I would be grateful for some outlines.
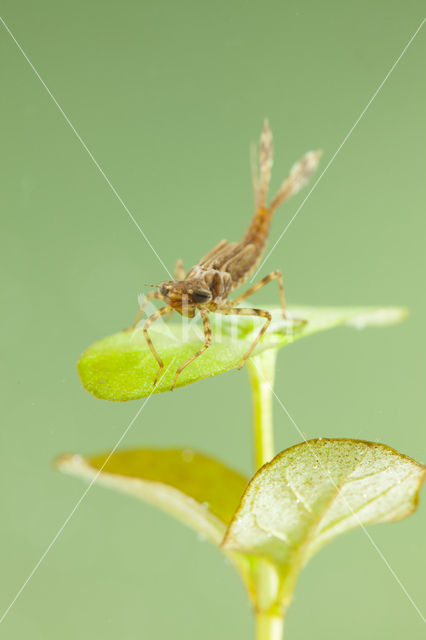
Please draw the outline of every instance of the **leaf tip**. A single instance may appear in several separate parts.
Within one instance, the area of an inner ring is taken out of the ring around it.
[[[358,329],[362,329],[366,327],[376,327],[391,326],[402,323],[409,317],[410,311],[408,307],[384,307],[382,308],[369,310],[364,313],[362,312],[350,318],[346,321],[346,325]]]
[[[74,473],[81,470],[84,465],[85,461],[83,457],[78,454],[67,453],[61,455],[57,457],[53,460],[53,466],[58,470],[65,473]]]

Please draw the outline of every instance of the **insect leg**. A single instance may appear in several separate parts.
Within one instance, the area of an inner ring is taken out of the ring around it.
[[[136,329],[138,324],[139,324],[141,318],[144,310],[149,300],[154,299],[161,299],[161,294],[157,291],[152,291],[146,296],[145,297],[139,308],[136,318],[133,324],[130,328],[132,330]]]
[[[237,369],[241,369],[247,360],[269,326],[272,319],[271,315],[268,311],[259,309],[249,308],[239,308],[227,307],[229,308],[218,309],[216,312],[228,315],[256,316],[265,318],[265,322],[253,343],[240,362],[237,367]]]
[[[183,261],[179,258],[176,264],[174,272],[174,276],[175,280],[184,280],[185,276]]]
[[[149,347],[159,366],[159,369],[156,376],[154,381],[153,386],[155,386],[161,373],[164,368],[164,364],[162,360],[156,351],[150,337],[148,333],[148,328],[157,320],[162,316],[167,313],[173,309],[168,305],[156,311],[153,315],[151,315],[144,324],[143,331],[147,343]]]
[[[232,301],[231,303],[233,307],[237,305],[242,301],[253,294],[267,284],[273,280],[278,279],[279,288],[282,311],[282,314],[285,321],[287,319],[286,312],[286,305],[284,285],[283,276],[279,270],[275,270],[263,278],[258,282],[251,287],[245,292]]]
[[[204,344],[200,350],[199,350],[190,358],[182,365],[176,370],[175,377],[172,385],[170,390],[172,391],[176,384],[178,377],[182,371],[205,351],[207,350],[211,343],[211,329],[208,317],[208,311],[204,309],[200,309],[200,314],[202,319],[204,331],[205,340]]]

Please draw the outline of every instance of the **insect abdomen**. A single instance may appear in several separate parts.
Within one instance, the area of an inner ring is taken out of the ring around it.
[[[268,209],[260,208],[254,215],[250,224],[241,242],[245,244],[253,244],[259,247],[259,251],[263,251],[266,244],[271,223],[272,215]]]

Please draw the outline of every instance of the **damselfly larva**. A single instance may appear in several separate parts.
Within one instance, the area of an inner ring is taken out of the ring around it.
[[[161,299],[167,304],[150,316],[144,324],[143,331],[148,345],[159,366],[158,372],[154,382],[154,387],[164,367],[163,361],[155,349],[148,332],[149,327],[162,316],[174,310],[184,316],[193,318],[197,309],[202,317],[205,338],[203,346],[176,370],[171,390],[175,387],[178,377],[183,370],[208,349],[211,343],[211,330],[209,320],[209,313],[218,313],[227,315],[258,316],[265,320],[253,343],[243,357],[237,368],[241,368],[249,357],[267,329],[272,318],[268,311],[255,308],[243,308],[238,306],[241,302],[274,279],[278,280],[283,319],[287,320],[283,277],[279,269],[270,273],[233,300],[228,299],[229,294],[245,283],[259,264],[263,255],[273,214],[280,205],[305,185],[317,166],[321,152],[317,151],[308,152],[293,167],[269,206],[267,204],[267,195],[273,160],[272,135],[267,121],[265,121],[260,140],[259,159],[259,171],[254,163],[252,173],[255,201],[255,213],[245,234],[240,242],[228,242],[224,239],[210,251],[185,275],[182,260],[178,261],[175,272],[175,280],[163,282],[147,296],[140,307],[133,328],[137,327],[146,304],[151,299]]]

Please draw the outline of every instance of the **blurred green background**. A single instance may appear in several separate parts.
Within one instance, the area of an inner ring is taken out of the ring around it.
[[[179,256],[190,266],[220,238],[239,239],[253,211],[248,152],[268,115],[275,138],[276,158],[272,189],[276,189],[294,161],[310,148],[323,148],[325,166],[422,20],[425,6],[421,1],[281,2],[112,1],[72,2],[2,0],[2,16],[170,270]],[[100,174],[3,26],[0,31],[2,104],[1,205],[3,419],[1,433],[1,611],[6,608],[85,489],[83,483],[55,472],[50,464],[57,454],[68,451],[95,453],[111,449],[141,404],[114,404],[94,399],[80,387],[75,365],[81,351],[93,341],[127,326],[134,319],[139,291],[165,278],[164,269]],[[262,270],[283,269],[290,303],[345,305],[402,304],[413,310],[409,321],[398,327],[360,332],[341,329],[310,338],[280,352],[276,391],[306,436],[340,436],[379,440],[425,463],[424,327],[425,319],[425,79],[426,27],[420,32]],[[43,639],[251,638],[252,615],[239,579],[216,550],[164,514],[135,500],[94,486],[2,624],[3,637]],[[321,551],[302,574],[286,626],[288,638],[424,638],[424,623],[364,533],[356,530]],[[186,445],[214,455],[248,473],[252,465],[248,373],[236,371],[175,392],[152,397],[124,441],[123,447]],[[418,606],[425,611],[426,500],[418,513],[406,521],[369,529],[372,537]],[[281,408],[275,405],[277,448],[282,449],[301,440]],[[287,204],[274,221],[270,247],[302,201],[306,191]],[[258,294],[256,305],[278,301],[273,287]]]

